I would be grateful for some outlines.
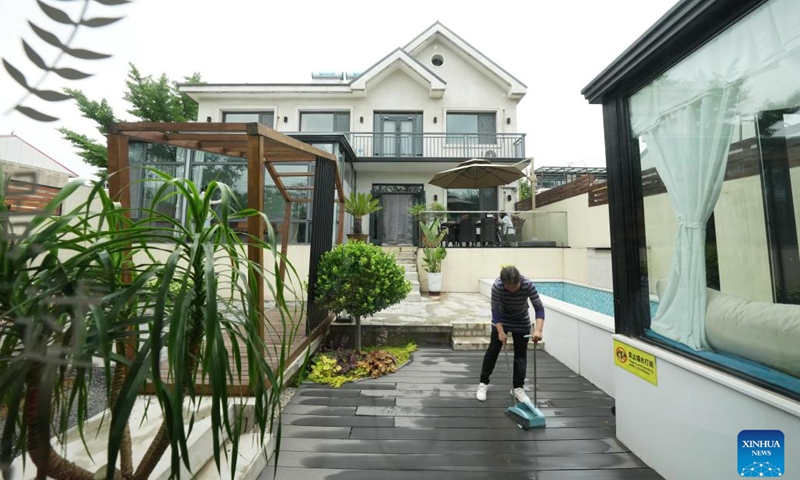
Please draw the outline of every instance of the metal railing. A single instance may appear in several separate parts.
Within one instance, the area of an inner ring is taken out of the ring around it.
[[[358,159],[372,158],[381,159],[445,159],[496,158],[519,159],[525,158],[525,134],[513,133],[452,134],[444,133],[396,133],[374,132],[351,132],[346,135]]]
[[[430,224],[438,219],[441,231],[447,230],[442,244],[447,247],[556,247],[568,247],[567,212],[510,211],[506,212],[488,211],[424,211],[419,216],[419,221]],[[504,213],[511,218],[512,226],[506,227],[500,217],[500,213]]]

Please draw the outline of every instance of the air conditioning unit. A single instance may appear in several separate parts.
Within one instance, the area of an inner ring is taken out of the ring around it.
[[[497,156],[497,154],[495,150],[487,150],[484,154],[484,158],[496,158]]]

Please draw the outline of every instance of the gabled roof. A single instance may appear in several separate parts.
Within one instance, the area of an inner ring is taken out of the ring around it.
[[[405,46],[403,50],[412,56],[420,51],[433,42],[438,40],[447,44],[474,66],[489,72],[495,81],[502,86],[508,88],[508,96],[512,99],[521,99],[526,93],[528,87],[441,23],[437,21]]]
[[[378,83],[399,69],[428,89],[431,98],[441,98],[444,94],[447,83],[413,56],[434,41],[441,41],[472,65],[507,90],[509,99],[520,100],[526,93],[528,87],[438,21],[404,47],[396,49],[370,67],[356,78],[348,82],[332,83],[325,82],[315,83],[249,84],[179,84],[179,90],[191,96],[197,101],[196,94],[236,93],[245,94],[259,93],[286,96],[307,94],[346,95],[365,96],[368,87]]]
[[[359,76],[350,82],[350,86],[354,93],[362,92],[366,91],[368,84],[379,81],[398,69],[400,69],[416,80],[422,85],[429,88],[429,93],[431,98],[441,98],[445,92],[446,82],[411,56],[401,48],[398,48],[372,66]]]
[[[56,160],[29,143],[17,135],[13,134],[9,135],[0,135],[1,152],[5,152],[9,158],[4,158],[0,157],[0,160],[21,165],[67,174],[68,176],[77,178],[79,175]],[[22,150],[27,150],[27,153]]]

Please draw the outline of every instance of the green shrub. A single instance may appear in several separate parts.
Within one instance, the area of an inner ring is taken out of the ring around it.
[[[338,246],[323,255],[318,266],[318,275],[315,301],[323,307],[335,312],[346,311],[356,319],[356,350],[360,352],[360,318],[372,315],[402,301],[411,292],[411,283],[405,279],[405,269],[396,262],[395,256],[385,252],[378,246],[361,242],[349,242]]]

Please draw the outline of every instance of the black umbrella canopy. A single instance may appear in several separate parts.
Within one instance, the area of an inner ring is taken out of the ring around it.
[[[511,183],[525,176],[523,172],[515,166],[507,165],[496,165],[484,159],[473,159],[460,163],[457,167],[437,173],[429,183],[443,188],[456,189],[476,189],[499,186]]]

